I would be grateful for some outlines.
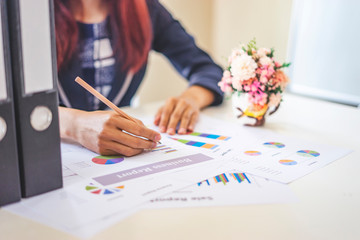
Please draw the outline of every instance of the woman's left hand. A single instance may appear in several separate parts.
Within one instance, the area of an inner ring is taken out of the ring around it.
[[[194,131],[194,128],[199,116],[200,110],[205,107],[211,104],[214,100],[214,96],[212,92],[202,87],[198,86],[191,86],[182,94],[178,97],[173,97],[167,100],[165,104],[158,111],[155,117],[154,124],[159,126],[159,131],[163,133],[167,133],[171,135],[175,134],[178,125],[179,125],[177,133],[180,134],[185,134]]]

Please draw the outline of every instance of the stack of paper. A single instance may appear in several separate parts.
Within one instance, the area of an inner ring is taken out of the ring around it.
[[[72,234],[82,237],[88,237],[130,215],[142,208],[193,207],[250,204],[287,203],[296,201],[296,197],[285,184],[303,176],[347,154],[349,150],[301,141],[278,135],[262,129],[249,128],[224,122],[202,115],[195,132],[187,135],[162,135],[162,143],[155,148],[133,157],[113,156],[100,156],[78,145],[62,142],[62,153],[63,175],[65,185],[63,189],[34,197],[6,207],[10,211]],[[156,129],[147,118],[143,120],[151,128]]]

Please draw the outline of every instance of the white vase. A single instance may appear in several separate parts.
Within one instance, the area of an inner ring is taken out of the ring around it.
[[[259,110],[255,110],[253,104],[249,102],[247,95],[243,93],[239,94],[236,92],[232,94],[232,104],[233,114],[238,118],[242,118],[241,122],[248,126],[260,126],[264,125],[265,121],[265,117],[268,111],[268,105],[266,104]]]
[[[239,108],[243,110],[247,109],[247,108],[250,104],[245,95],[246,94],[239,94],[235,92],[236,93],[233,93],[231,97],[232,103],[232,108],[234,116],[237,117],[241,115],[242,113],[239,109]]]

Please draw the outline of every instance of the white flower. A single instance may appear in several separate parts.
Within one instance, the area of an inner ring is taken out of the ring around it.
[[[255,77],[255,71],[257,67],[256,63],[251,56],[250,56],[246,54],[242,54],[244,55],[237,56],[234,58],[230,66],[231,68],[231,72],[234,78],[240,81],[248,80],[249,79]]]
[[[233,78],[232,84],[233,88],[234,88],[238,91],[242,91],[243,89],[242,90],[242,85],[240,80],[236,78]]]
[[[228,63],[231,64],[234,59],[238,56],[245,54],[244,50],[240,47],[241,48],[236,48],[232,50],[231,54],[228,60]]]
[[[227,78],[231,77],[231,73],[227,70],[226,69],[223,73],[223,77]]]
[[[261,65],[266,66],[273,66],[273,64],[274,64],[272,59],[266,56],[265,57],[261,57],[259,61]]]
[[[271,51],[271,50],[267,48],[260,48],[257,52],[257,53],[261,59],[261,57],[266,57],[268,53],[269,54]]]

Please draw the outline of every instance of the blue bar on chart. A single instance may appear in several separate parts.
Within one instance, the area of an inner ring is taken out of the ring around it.
[[[251,183],[249,179],[248,178],[245,173],[230,173],[230,175],[240,183],[246,179],[248,182],[249,183]]]
[[[201,133],[197,132],[193,132],[188,135],[194,136],[207,138],[219,140],[222,140],[226,141],[230,139],[231,137],[224,136],[213,134]]]
[[[223,173],[219,175],[218,175],[206,180],[200,181],[202,182],[197,183],[198,186],[204,185],[205,183],[209,186],[212,186],[210,185],[218,183],[222,183],[225,185],[229,183],[230,182],[234,182],[241,183],[245,181],[245,182],[247,181],[250,185],[251,183],[251,182],[245,173]],[[213,180],[211,184],[209,180]]]
[[[209,149],[214,149],[219,146],[215,144],[211,144],[202,142],[193,141],[184,139],[172,138],[170,138],[174,140],[190,146],[197,147],[199,147]]]
[[[225,173],[218,175],[214,177],[215,182],[217,183],[221,182],[225,185],[227,185],[225,184],[229,182],[229,181]]]
[[[206,180],[202,181],[196,184],[199,186],[203,184],[205,181],[209,187],[210,185],[210,184],[209,180]]]
[[[165,153],[169,153],[177,151],[177,150],[172,148],[165,145],[159,145],[154,148],[149,151],[152,152],[163,151]]]

